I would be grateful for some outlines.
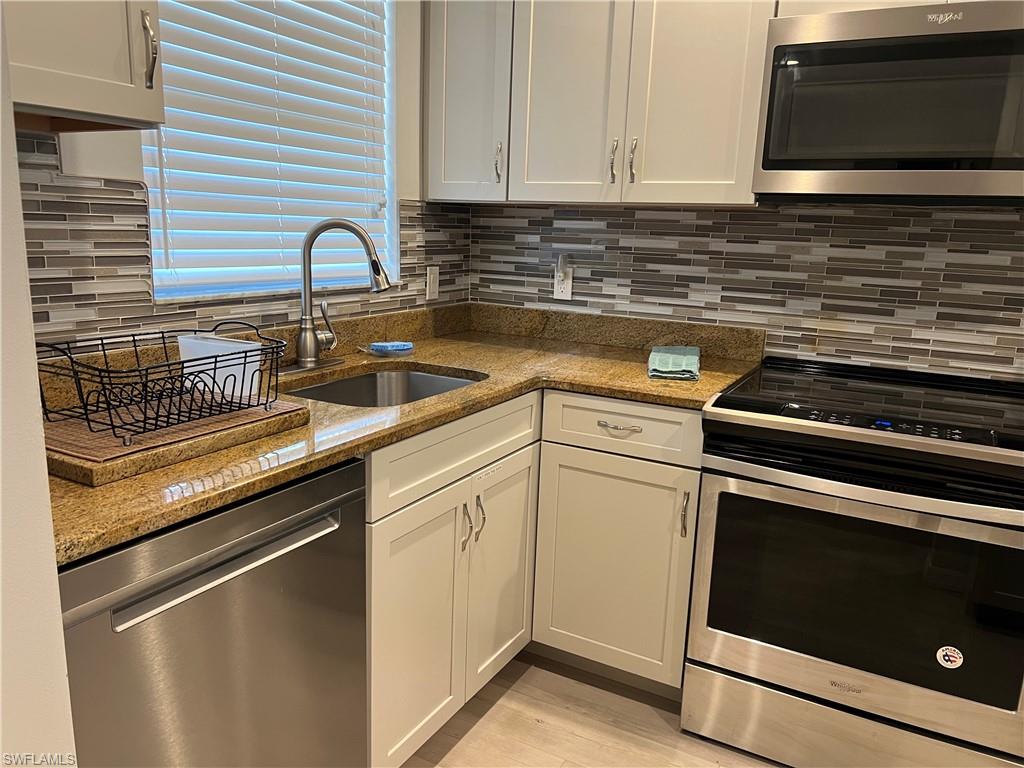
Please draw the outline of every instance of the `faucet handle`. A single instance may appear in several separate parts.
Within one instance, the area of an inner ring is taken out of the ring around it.
[[[316,332],[321,349],[324,349],[324,345],[329,344],[326,348],[326,351],[332,351],[337,347],[338,341],[336,334],[334,333],[328,317],[328,305],[326,300],[320,301],[320,309],[322,317],[326,326],[326,330],[317,330]]]

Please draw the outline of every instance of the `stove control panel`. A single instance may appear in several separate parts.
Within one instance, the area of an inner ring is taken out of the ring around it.
[[[789,404],[783,409],[782,416],[836,425],[890,432],[928,438],[988,445],[995,445],[997,441],[994,433],[980,428],[964,427],[907,419],[872,416]]]

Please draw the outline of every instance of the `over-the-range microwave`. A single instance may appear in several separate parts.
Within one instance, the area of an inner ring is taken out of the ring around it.
[[[843,197],[910,196],[1024,198],[1024,0],[991,0],[776,18],[770,20],[753,191],[760,196],[817,194]]]

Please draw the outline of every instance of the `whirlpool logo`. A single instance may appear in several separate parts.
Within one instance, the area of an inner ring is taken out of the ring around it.
[[[831,687],[845,693],[859,694],[863,693],[864,690],[850,683],[843,681],[830,679],[829,683]]]
[[[942,25],[951,22],[958,22],[963,20],[964,14],[963,10],[958,12],[953,12],[931,13],[927,14],[927,22]]]

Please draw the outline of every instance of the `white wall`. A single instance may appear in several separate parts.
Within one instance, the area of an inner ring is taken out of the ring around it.
[[[142,182],[144,178],[142,155],[141,130],[117,130],[59,134],[61,171],[65,174],[75,176],[128,180]]]
[[[0,43],[3,53],[0,104],[2,151],[2,234],[0,258],[0,476],[0,750],[5,753],[73,753],[74,746],[60,610],[35,357],[14,132],[5,45]]]
[[[396,135],[396,184],[399,199],[422,200],[421,160],[422,42],[422,26],[425,9],[420,0],[397,0],[395,37],[396,43],[395,69]]]

